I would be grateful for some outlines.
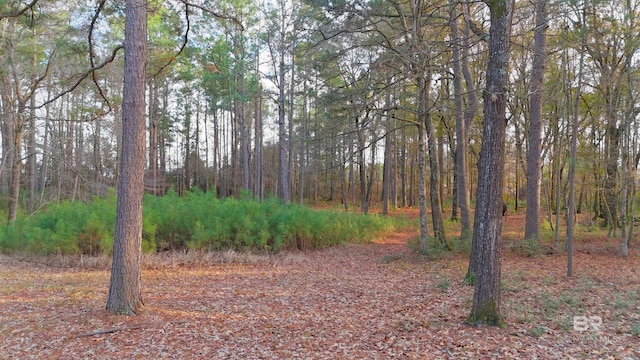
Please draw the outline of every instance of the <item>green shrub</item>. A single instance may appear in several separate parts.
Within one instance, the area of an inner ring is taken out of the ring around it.
[[[142,250],[148,252],[182,249],[203,250],[249,250],[274,252],[284,249],[316,249],[350,241],[365,242],[395,229],[393,221],[387,217],[349,213],[338,211],[319,211],[295,204],[283,206],[278,198],[268,198],[262,203],[246,196],[241,201],[231,197],[220,201],[212,192],[193,191],[180,196],[171,189],[164,197],[146,195],[144,199],[143,215]],[[33,216],[20,218],[8,226],[0,227],[0,252],[24,252],[42,254],[56,253],[97,255],[112,253],[115,219],[116,197],[112,192],[108,197],[94,199],[91,203],[75,202],[65,202],[50,206]]]

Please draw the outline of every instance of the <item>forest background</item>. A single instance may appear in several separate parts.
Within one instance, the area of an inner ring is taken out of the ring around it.
[[[429,200],[434,237],[444,244],[442,218],[462,219],[462,236],[470,234],[469,203],[478,191],[477,165],[482,139],[481,101],[488,53],[488,7],[482,3],[432,2],[312,2],[283,1],[259,3],[236,1],[196,4],[181,2],[149,2],[148,32],[146,168],[144,179],[147,193],[162,195],[172,188],[179,194],[192,189],[215,192],[220,199],[251,192],[258,200],[272,193],[288,203],[340,202],[345,210],[357,208],[364,214],[380,200],[382,214],[396,207],[421,205],[426,238],[426,204]],[[546,226],[557,229],[570,194],[576,194],[574,213],[589,212],[594,220],[603,219],[612,236],[621,229],[624,244],[631,228],[638,161],[637,92],[637,4],[630,2],[541,2],[514,2],[511,24],[503,198],[514,212],[528,205],[526,238],[538,239],[539,214],[546,214]],[[70,1],[34,2],[23,8],[7,1],[2,18],[2,160],[0,186],[9,222],[62,200],[87,200],[107,194],[116,184],[121,144],[122,55],[124,4],[102,1],[92,4]]]

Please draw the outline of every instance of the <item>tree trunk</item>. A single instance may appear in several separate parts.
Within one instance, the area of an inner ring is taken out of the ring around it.
[[[470,203],[468,195],[466,167],[467,159],[467,128],[464,120],[463,105],[462,70],[460,50],[461,45],[458,30],[458,13],[456,10],[456,3],[450,0],[449,4],[451,8],[450,20],[449,22],[453,44],[452,51],[453,79],[456,132],[456,146],[454,160],[455,174],[454,178],[455,182],[455,202],[451,205],[455,209],[460,208],[461,218],[461,239],[465,240],[469,239],[471,234],[469,213]],[[452,217],[455,215],[452,210]],[[466,216],[462,215],[466,212]]]
[[[526,176],[527,180],[526,189],[527,203],[525,219],[525,239],[538,241],[540,225],[539,219],[540,195],[542,140],[541,142],[542,126],[541,112],[544,87],[544,73],[546,65],[546,31],[548,27],[547,12],[546,8],[547,0],[536,0],[535,7],[536,25],[534,35],[534,50],[531,80],[529,135],[529,140],[527,156],[527,171]]]
[[[393,125],[390,107],[391,107],[391,98],[388,92],[385,97],[386,118],[385,125],[384,153],[383,158],[382,190],[381,192],[382,208],[382,214],[389,214],[389,206],[391,191],[391,172],[393,157],[393,153],[395,149],[393,146]]]
[[[470,200],[471,192],[470,175],[467,157],[468,153],[469,129],[476,114],[478,103],[475,86],[469,67],[469,42],[470,34],[469,27],[465,26],[462,32],[460,62],[460,70],[465,81],[467,96],[467,103],[464,112],[464,117],[461,125],[465,132],[456,135],[457,141],[463,143],[460,145],[456,143],[457,147],[460,146],[460,150],[456,149],[456,162],[460,167],[456,167],[457,176],[458,192],[457,197],[460,208],[461,234],[463,238],[471,238],[472,231],[471,226],[471,209]],[[469,6],[465,4],[462,6]]]
[[[262,148],[263,144],[262,114],[262,98],[259,92],[255,97],[255,147],[254,154],[255,168],[254,191],[255,196],[261,201],[264,199],[263,192],[263,155]]]
[[[184,128],[183,132],[184,140],[184,161],[183,180],[184,178],[183,190],[188,191],[190,190],[192,181],[191,176],[192,165],[191,162],[191,118],[192,114],[191,105],[192,94],[188,92],[185,97],[184,110],[185,117],[184,122]]]
[[[158,102],[159,102],[158,92],[157,79],[153,79],[148,83],[150,96],[149,97],[150,102],[149,107],[149,137],[148,160],[148,168],[153,181],[153,193],[157,195],[158,193],[157,185],[158,165],[158,146],[159,128],[160,118]]]
[[[11,104],[11,82],[6,76],[2,76],[2,82],[0,92],[2,99],[2,156],[2,161],[0,169],[0,177],[2,194],[11,194],[12,175],[16,157],[15,148],[15,111]],[[10,222],[14,220],[15,216],[9,215],[6,221]],[[11,203],[8,210],[11,211]]]
[[[110,313],[132,315],[139,313],[143,306],[141,294],[141,273],[142,205],[144,190],[145,144],[145,85],[147,50],[147,2],[142,0],[126,0],[125,35],[125,53],[122,113],[123,137],[121,162],[117,190],[118,194],[112,268],[109,293],[106,308]]]
[[[294,142],[294,121],[293,117],[294,113],[295,87],[295,56],[292,56],[291,65],[291,77],[289,85],[289,93],[287,117],[288,133],[289,134],[287,143],[288,151],[288,162],[287,164],[288,182],[290,189],[290,197],[293,201],[295,193],[294,191],[295,187],[294,180],[294,159],[295,155]],[[293,46],[292,52],[295,52],[295,43]]]
[[[437,242],[447,248],[446,239],[442,215],[440,196],[440,181],[441,183],[435,132],[432,119],[429,111],[425,111],[423,118],[425,125],[429,160],[430,174],[430,181],[429,186],[434,237]],[[428,93],[428,89],[425,88],[425,97],[423,100],[428,104],[430,100]],[[430,83],[430,73],[429,79],[426,83]]]
[[[306,151],[307,131],[308,115],[308,109],[307,84],[306,80],[303,80],[303,93],[302,95],[303,99],[301,122],[300,131],[301,135],[299,141],[299,162],[298,191],[298,201],[300,205],[304,203],[305,175],[306,169],[306,160],[307,156]]]
[[[420,249],[423,254],[428,250],[427,244],[428,238],[426,185],[425,172],[426,162],[425,135],[425,126],[426,122],[424,118],[427,112],[425,94],[428,92],[426,79],[422,76],[418,76],[418,125],[417,123],[418,132],[418,194],[420,221]]]
[[[32,93],[30,97],[30,103],[29,124],[27,156],[28,174],[28,187],[29,191],[28,195],[27,208],[30,214],[36,210],[36,199],[37,177],[36,136],[36,126],[35,93]]]
[[[377,137],[376,132],[372,130],[371,133],[372,138],[371,139],[370,150],[371,158],[369,167],[369,171],[367,184],[366,197],[366,202],[367,212],[371,205],[371,201],[373,190],[373,184],[375,183],[376,175],[375,177],[376,171],[376,157]]]
[[[285,23],[284,16],[282,16],[281,42],[280,46],[279,63],[278,68],[279,74],[278,88],[279,86],[278,101],[278,133],[279,165],[279,193],[282,200],[285,205],[288,204],[290,198],[289,179],[287,164],[287,138],[285,112],[285,61],[284,46],[285,38],[284,29]]]
[[[23,127],[23,120],[21,120],[21,114],[19,113],[11,117],[14,119],[13,126],[13,141],[12,145],[13,149],[13,162],[10,167],[11,175],[9,191],[8,210],[8,223],[12,222],[16,220],[19,200],[21,171],[22,163],[22,149]]]
[[[634,54],[637,49],[637,44],[634,42],[635,47],[629,46],[625,47],[625,57],[626,61],[625,68],[626,93],[623,131],[622,138],[623,145],[622,152],[622,158],[621,181],[622,185],[620,217],[621,221],[621,255],[627,258],[629,241],[632,237],[634,224],[633,207],[635,175],[633,164],[634,155],[632,149],[636,149],[635,144],[632,144],[632,138],[637,135],[637,128],[632,134],[633,122],[635,113],[634,88],[637,84],[634,80],[634,75],[632,60]],[[625,38],[632,38],[635,31],[636,21],[630,2],[627,2],[625,9]]]
[[[358,166],[359,172],[360,202],[361,214],[367,214],[368,212],[366,196],[366,172],[365,149],[365,137],[363,125],[364,121],[360,119],[356,115],[355,124],[357,135],[358,142],[357,146],[358,150]]]
[[[250,143],[249,126],[245,110],[245,101],[239,101],[238,108],[238,114],[240,118],[241,146],[242,168],[242,188],[246,191],[250,191]],[[244,76],[242,73],[238,86],[239,91],[241,92],[240,97],[244,99]]]
[[[477,195],[471,258],[476,267],[470,269],[471,274],[475,274],[475,285],[472,309],[467,323],[480,323],[497,326],[501,324],[501,282],[500,240],[502,221],[502,202],[506,117],[505,113],[508,78],[508,68],[511,4],[509,0],[493,0],[488,2],[491,16],[491,22],[486,82],[486,88],[484,92],[484,118],[482,143],[478,167],[478,187],[483,189]]]
[[[585,53],[584,55],[585,39],[582,35],[579,65],[578,69],[577,82],[573,107],[571,130],[571,140],[568,179],[569,187],[568,208],[566,217],[567,221],[566,247],[567,253],[567,276],[571,278],[573,267],[573,237],[575,214],[575,175],[577,156],[578,131],[580,112],[580,105],[582,86],[582,81]]]

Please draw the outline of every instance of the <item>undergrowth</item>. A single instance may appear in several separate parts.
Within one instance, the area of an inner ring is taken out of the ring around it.
[[[218,199],[213,193],[200,191],[188,192],[180,196],[174,191],[169,191],[165,196],[159,197],[148,195],[144,198],[142,246],[144,252],[175,250],[242,250],[276,252],[283,249],[315,249],[347,242],[367,242],[394,229],[393,220],[387,217],[330,211],[321,211],[294,204],[283,206],[277,198],[270,198],[261,203],[249,197],[239,200],[234,198]],[[51,205],[30,217],[21,217],[11,224],[0,227],[0,252],[7,253],[108,255],[112,251],[115,220],[116,196],[112,192],[108,197],[94,199],[91,203],[77,202],[66,202]]]

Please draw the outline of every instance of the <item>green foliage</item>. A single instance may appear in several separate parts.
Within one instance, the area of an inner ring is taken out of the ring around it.
[[[463,281],[465,285],[467,285],[471,286],[475,285],[475,273],[471,272],[473,273],[467,274],[469,275],[465,277]]]
[[[96,255],[104,253],[110,254],[113,246],[113,231],[115,224],[116,197],[112,192],[108,197],[94,199],[91,203],[77,202],[65,202],[50,205],[45,209],[29,217],[21,217],[11,224],[0,227],[0,252],[20,252],[38,254],[77,254]],[[154,249],[151,245],[143,241],[143,249]]]
[[[433,237],[429,236],[427,239],[427,247],[425,252],[421,250],[420,242],[420,238],[416,237],[409,240],[407,245],[413,252],[418,253],[424,256],[429,259],[434,260],[440,259],[451,254],[451,250],[444,245]]]
[[[387,264],[397,261],[398,261],[403,259],[403,256],[399,254],[389,254],[382,257],[382,263]]]
[[[453,238],[449,243],[452,253],[466,254],[470,254],[471,250],[471,237],[469,236],[467,237],[460,236]]]
[[[437,289],[438,289],[442,292],[447,292],[451,284],[446,278],[436,284]]]
[[[512,250],[517,254],[523,256],[530,257],[534,257],[540,255],[542,251],[541,244],[535,239],[526,239],[513,243]]]
[[[536,326],[536,327],[529,329],[529,331],[528,331],[530,335],[537,338],[540,337],[546,333],[546,329],[545,328],[540,326]]]
[[[307,207],[292,204],[284,207],[277,198],[270,198],[261,203],[246,195],[242,201],[231,197],[224,200],[217,199],[213,193],[196,190],[180,196],[171,189],[164,197],[148,195],[144,198],[142,248],[146,252],[189,249],[277,251],[283,249],[315,249],[347,242],[365,242],[394,229],[393,220],[387,217],[328,211],[317,211]],[[69,202],[53,205],[30,217],[22,217],[10,225],[0,228],[0,252],[21,252],[41,254],[111,254],[115,221],[116,196],[112,194],[105,198],[97,198],[91,203]]]

